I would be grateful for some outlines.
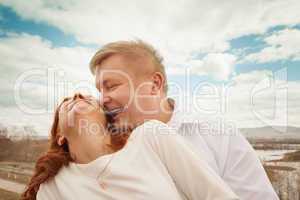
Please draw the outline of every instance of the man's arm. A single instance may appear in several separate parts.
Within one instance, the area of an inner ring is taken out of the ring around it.
[[[201,155],[197,155],[192,149],[189,144],[185,142],[183,138],[170,128],[170,127],[163,123],[155,120],[152,120],[145,123],[144,125],[146,132],[137,134],[144,135],[144,140],[146,145],[151,147],[151,150],[155,152],[165,166],[176,185],[185,195],[189,199],[197,199],[218,200],[223,199],[237,200],[238,198],[220,177],[209,166]]]
[[[200,155],[204,155],[208,163],[241,199],[246,200],[263,200],[261,199],[275,200],[279,199],[273,188],[255,151],[243,135],[238,130],[230,132],[227,132],[223,130],[213,130],[203,129],[197,122],[192,124],[182,124],[183,128],[179,130],[179,134],[183,135],[187,142],[191,143],[195,151]]]
[[[250,200],[260,200],[264,199],[273,200],[277,200],[279,199],[272,186],[260,161],[255,151],[249,143],[244,136],[237,132],[238,133],[228,136],[228,147],[223,149],[228,149],[227,154],[227,158],[224,163],[223,170],[224,168],[222,177],[225,180],[241,199]]]

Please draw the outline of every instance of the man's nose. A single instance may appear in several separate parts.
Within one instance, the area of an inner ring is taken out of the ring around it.
[[[111,100],[112,99],[108,96],[101,96],[100,99],[100,105],[104,106],[110,102]]]

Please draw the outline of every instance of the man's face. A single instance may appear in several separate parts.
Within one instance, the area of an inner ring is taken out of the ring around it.
[[[146,73],[136,70],[145,68],[147,64],[141,60],[134,60],[121,55],[115,54],[102,61],[96,72],[96,86],[101,93],[101,97],[100,101],[104,108],[109,111],[116,110],[123,110],[114,117],[114,124],[116,128],[125,128],[129,127],[133,128],[143,122],[146,117],[147,109],[151,108],[151,98],[144,98],[140,96],[150,96],[151,92],[151,79],[147,78]]]

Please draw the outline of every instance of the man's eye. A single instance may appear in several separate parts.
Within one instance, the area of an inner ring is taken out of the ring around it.
[[[107,89],[111,90],[116,88],[117,86],[117,84],[115,84],[113,85],[107,86]]]

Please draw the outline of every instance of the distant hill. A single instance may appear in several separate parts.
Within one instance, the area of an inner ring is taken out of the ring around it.
[[[287,126],[289,127],[273,126],[275,127],[268,126],[264,126],[266,127],[247,128],[241,128],[240,130],[244,136],[250,139],[272,139],[276,140],[287,139],[295,139],[300,140],[300,127],[295,127]]]

